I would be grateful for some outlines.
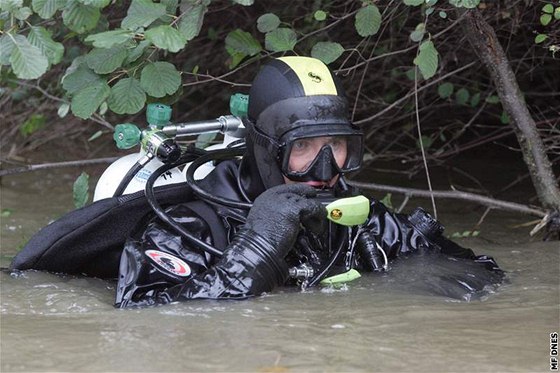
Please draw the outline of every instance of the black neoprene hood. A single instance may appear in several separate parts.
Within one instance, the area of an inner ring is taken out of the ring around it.
[[[264,65],[255,78],[251,86],[248,113],[249,118],[253,121],[257,121],[260,114],[267,108],[273,104],[290,98],[311,96],[305,90],[302,79],[306,80],[317,85],[323,84],[329,78],[334,86],[329,87],[328,95],[339,96],[345,100],[345,95],[340,83],[323,64],[324,68],[319,71],[314,72],[310,71],[306,74],[302,74],[298,75],[294,69],[287,63],[279,59],[275,59]],[[305,64],[314,59],[303,57],[289,57],[284,60],[292,59],[295,62]]]
[[[252,85],[249,96],[248,122],[249,136],[258,170],[264,185],[267,188],[284,183],[281,151],[289,142],[301,137],[330,136],[352,136],[358,138],[360,146],[355,151],[354,160],[362,157],[362,132],[350,122],[348,114],[348,104],[340,83],[324,63],[316,59],[307,57],[285,57],[268,62],[257,75]]]

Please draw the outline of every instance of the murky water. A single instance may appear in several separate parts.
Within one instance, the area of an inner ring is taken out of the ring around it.
[[[266,296],[244,301],[195,301],[142,310],[117,310],[113,308],[114,283],[95,279],[70,277],[30,271],[17,277],[1,272],[0,367],[1,372],[16,371],[257,371],[267,372],[302,371],[320,372],[357,371],[523,371],[548,371],[550,358],[549,334],[560,330],[560,246],[558,242],[544,243],[528,237],[529,228],[511,228],[532,218],[501,212],[492,212],[485,221],[479,237],[459,241],[477,252],[492,255],[509,274],[509,282],[481,301],[459,302],[414,291],[413,277],[398,271],[383,276],[367,275],[344,287],[316,289],[302,292],[292,289],[283,289]],[[79,171],[71,173],[50,171],[5,178],[0,188],[1,208],[12,210],[11,215],[1,217],[1,266],[6,267],[17,250],[34,232],[72,207],[71,186]],[[448,233],[470,229],[479,217],[456,203],[440,206],[440,219],[446,223]]]

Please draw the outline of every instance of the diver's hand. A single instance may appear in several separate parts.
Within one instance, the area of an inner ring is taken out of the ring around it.
[[[245,227],[265,238],[285,256],[293,246],[302,225],[314,233],[321,233],[326,225],[326,209],[321,203],[313,199],[316,195],[315,189],[309,185],[301,184],[283,184],[264,191],[255,201],[248,215]]]

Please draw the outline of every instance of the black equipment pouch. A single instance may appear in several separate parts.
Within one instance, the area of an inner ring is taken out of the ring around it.
[[[100,200],[82,208],[70,212],[42,229],[34,235],[22,250],[16,256],[9,267],[14,270],[24,270],[31,269],[72,274],[84,274],[90,276],[104,278],[117,278],[120,259],[125,241],[142,219],[146,219],[152,216],[152,210],[142,190],[136,193]],[[191,201],[195,198],[187,182],[155,187],[155,196],[162,207]]]

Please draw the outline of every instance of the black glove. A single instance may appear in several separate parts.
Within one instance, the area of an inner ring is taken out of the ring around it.
[[[318,201],[309,198],[316,197],[316,191],[313,187],[303,184],[282,184],[266,191],[256,199],[250,211],[244,227],[264,238],[277,249],[279,255],[283,257],[287,254],[294,244],[302,225],[313,233],[320,234],[325,229],[327,212],[324,206]]]

